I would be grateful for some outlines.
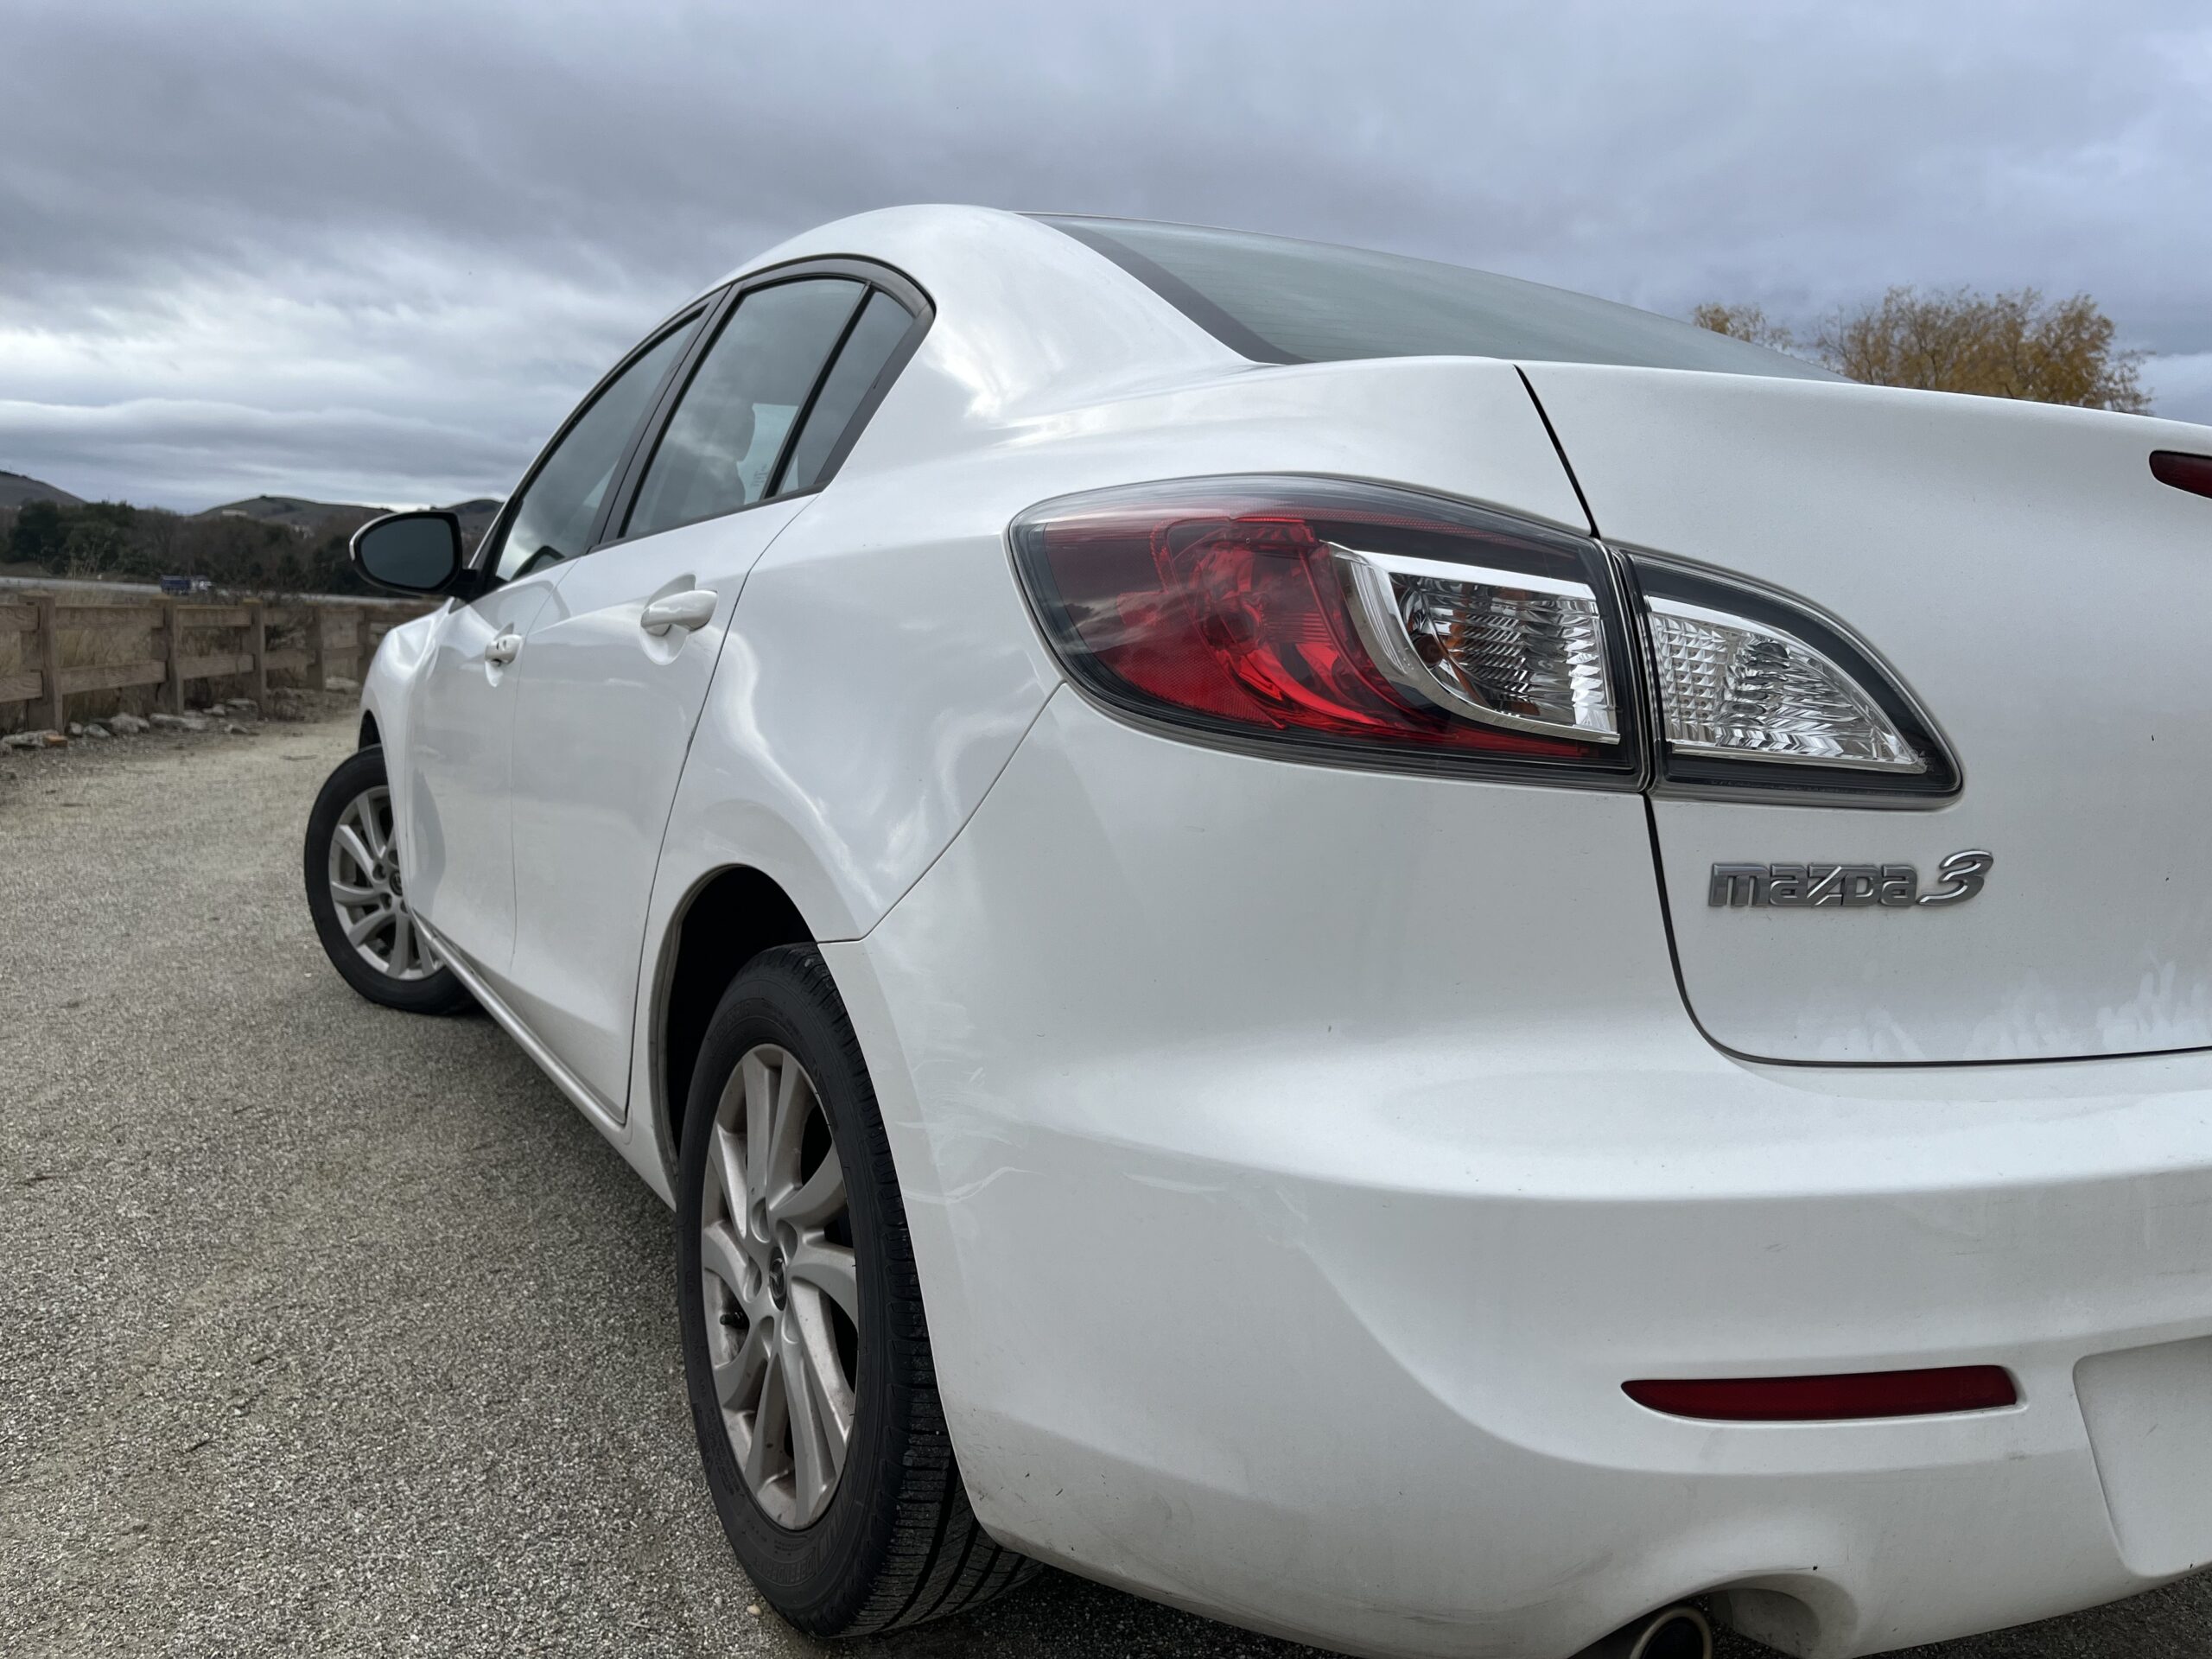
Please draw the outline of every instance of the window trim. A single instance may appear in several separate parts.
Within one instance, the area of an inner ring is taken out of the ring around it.
[[[1269,366],[1295,365],[1307,362],[1271,342],[1179,276],[1089,222],[1086,215],[1040,216],[1043,221],[1115,264],[1226,347],[1253,362]]]
[[[683,370],[696,353],[702,322],[716,311],[727,290],[715,289],[688,300],[667,316],[603,375],[578,402],[539,451],[508,496],[464,568],[477,573],[478,596],[505,582],[494,575],[498,553],[504,544],[521,502],[546,465],[588,410],[638,361],[680,328],[688,327],[693,332],[649,399],[646,416],[632,431],[610,476],[616,486],[609,489],[592,524],[583,556],[596,547],[607,520],[607,511],[626,475],[639,434],[649,427],[665,397],[671,379]]]
[[[686,356],[679,375],[668,385],[649,414],[641,439],[626,461],[619,491],[610,492],[611,499],[620,502],[620,512],[610,512],[596,527],[593,550],[742,512],[777,498],[773,490],[798,429],[811,406],[829,369],[873,290],[866,280],[860,278],[857,296],[796,412],[767,472],[770,488],[756,501],[658,526],[652,531],[632,534],[628,526],[641,488],[674,416],[744,299],[770,289],[816,280],[856,280],[814,270],[778,276],[774,281],[735,285],[702,332],[698,344]]]
[[[751,293],[791,282],[823,278],[856,280],[862,285],[861,293],[792,422],[769,474],[770,490],[758,500],[653,531],[654,536],[817,493],[831,482],[895,380],[918,351],[935,318],[934,304],[925,291],[898,269],[862,256],[820,256],[791,260],[748,273],[722,290],[671,379],[665,383],[627,456],[587,555],[648,537],[628,533],[628,519],[653,455],[685,391],[735,308]],[[909,312],[910,327],[878,374],[831,449],[815,483],[804,490],[777,492],[795,444],[830,372],[874,292],[880,289]],[[607,533],[617,524],[624,533]]]

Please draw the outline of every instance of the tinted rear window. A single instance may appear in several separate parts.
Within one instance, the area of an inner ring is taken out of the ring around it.
[[[912,316],[896,301],[880,289],[871,295],[818,391],[792,451],[779,489],[785,492],[811,489],[912,324]]]
[[[1435,262],[1255,234],[1136,221],[1052,217],[1045,220],[1109,257],[1232,349],[1259,362],[1294,363],[1404,356],[1476,355],[1521,360],[1580,362],[1824,379],[1835,378],[1813,365],[1677,321],[1556,288]]]

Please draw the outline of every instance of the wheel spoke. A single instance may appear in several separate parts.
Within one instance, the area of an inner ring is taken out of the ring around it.
[[[360,874],[366,876],[372,872],[377,861],[377,856],[358,832],[348,824],[341,823],[334,833],[334,844],[355,863]]]
[[[708,1173],[709,1179],[720,1188],[725,1210],[741,1245],[750,1254],[760,1250],[762,1243],[753,1238],[747,1217],[747,1205],[742,1148],[730,1130],[718,1124],[715,1128]]]
[[[731,1298],[746,1304],[745,1274],[745,1253],[730,1222],[718,1222],[702,1230],[701,1243],[702,1268],[727,1286]]]
[[[803,1347],[789,1335],[779,1344],[779,1364],[790,1427],[794,1496],[799,1522],[803,1524],[813,1519],[827,1497],[835,1471],[823,1433],[817,1392],[809,1379],[810,1368]]]
[[[410,916],[404,909],[395,910],[393,935],[387,957],[386,971],[395,976],[404,976],[412,970],[413,929]]]
[[[742,1467],[746,1480],[756,1496],[761,1493],[770,1475],[769,1455],[773,1444],[784,1435],[787,1425],[786,1398],[784,1368],[772,1361],[766,1365],[758,1403],[753,1412],[750,1439],[744,1451]]]
[[[393,912],[389,907],[381,907],[367,912],[355,920],[347,927],[346,935],[349,944],[359,946],[391,919]]]
[[[859,1318],[855,1255],[850,1248],[817,1240],[804,1241],[786,1265],[790,1280],[818,1290],[838,1306],[857,1325]]]
[[[795,1332],[820,1427],[831,1456],[832,1475],[841,1469],[850,1434],[855,1407],[854,1390],[845,1376],[832,1330],[819,1303],[793,1305]]]
[[[382,856],[385,850],[385,842],[378,821],[378,817],[372,798],[365,794],[356,804],[355,810],[348,815],[358,829],[359,837],[370,852],[372,863]]]
[[[330,882],[330,890],[336,904],[354,907],[379,905],[383,897],[375,888],[356,885],[334,879]]]
[[[768,1193],[772,1195],[784,1181],[797,1182],[805,1123],[815,1100],[810,1081],[795,1058],[786,1055],[779,1077],[770,1150]]]
[[[776,1221],[787,1223],[798,1229],[817,1228],[846,1208],[846,1194],[841,1164],[834,1145],[811,1175],[801,1186],[770,1203],[770,1214]]]
[[[773,1077],[759,1049],[746,1054],[741,1065],[746,1119],[746,1181],[744,1189],[747,1203],[765,1198],[769,1176],[768,1159],[773,1128]]]
[[[734,1352],[726,1359],[714,1363],[713,1372],[716,1398],[725,1410],[739,1409],[759,1400],[771,1357],[769,1335],[772,1326],[757,1321],[748,1326]]]

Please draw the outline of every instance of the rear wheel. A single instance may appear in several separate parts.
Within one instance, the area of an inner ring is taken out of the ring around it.
[[[407,899],[381,747],[372,746],[350,755],[327,779],[310,813],[304,850],[304,873],[309,910],[321,941],[339,974],[363,996],[382,1006],[412,1012],[440,1014],[470,1006],[471,997],[416,924]]]
[[[678,1180],[678,1302],[690,1398],[709,1487],[734,1551],[759,1592],[795,1626],[822,1637],[865,1634],[969,1608],[1031,1575],[1034,1565],[993,1542],[975,1521],[945,1433],[902,1202],[870,1083],[845,1011],[818,952],[807,946],[776,948],[754,959],[725,993],[702,1042],[686,1109]]]

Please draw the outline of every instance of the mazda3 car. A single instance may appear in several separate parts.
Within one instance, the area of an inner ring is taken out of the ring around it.
[[[363,685],[359,747],[323,788],[306,837],[307,898],[338,972],[389,1008],[487,1010],[678,1216],[676,1299],[705,1483],[744,1572],[785,1618],[821,1636],[874,1631],[972,1607],[1047,1563],[1242,1624],[1373,1656],[1701,1652],[1707,1613],[1792,1654],[1853,1656],[2038,1618],[2131,1593],[2212,1560],[2212,430],[2140,416],[1861,386],[1744,343],[1578,295],[1410,258],[1185,226],[919,207],[848,219],[769,251],[656,326],[566,420],[472,552],[448,514],[397,513],[355,538],[368,579],[444,602],[387,636]]]

